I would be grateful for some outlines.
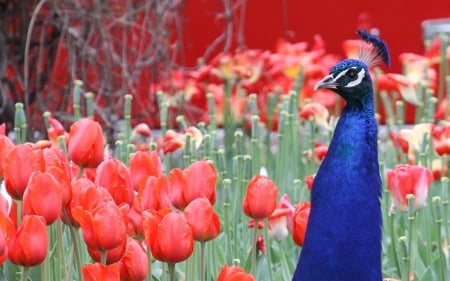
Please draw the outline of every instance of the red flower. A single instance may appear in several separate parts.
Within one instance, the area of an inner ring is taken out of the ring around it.
[[[310,211],[310,203],[308,202],[304,202],[306,203],[301,203],[297,204],[294,214],[293,218],[293,222],[292,237],[295,243],[299,246],[303,246],[304,241],[305,237],[308,220]]]
[[[329,128],[328,122],[329,112],[327,108],[323,105],[319,103],[308,103],[310,104],[305,104],[301,109],[299,113],[299,117],[302,119],[307,120],[312,120],[317,124],[322,126],[325,128]]]
[[[6,154],[14,148],[14,145],[12,141],[7,137],[3,135],[0,135],[0,179],[3,178],[4,162]]]
[[[166,175],[162,173],[162,175],[158,177],[152,176],[148,177],[144,187],[138,191],[138,196],[141,201],[142,210],[150,210],[148,209],[158,210],[164,208],[170,208],[171,206],[168,182]]]
[[[192,230],[188,224],[184,215],[180,211],[161,210],[160,212],[152,211],[151,212],[145,211],[144,214],[144,222],[143,224],[146,244],[150,247],[153,257],[160,261],[171,263],[177,263],[186,260],[193,252],[194,246],[194,242]]]
[[[221,269],[221,270],[217,278],[217,281],[255,281],[254,277],[250,274],[245,273],[245,272],[241,267],[224,265]]]
[[[109,250],[118,247],[126,237],[126,225],[124,215],[121,209],[113,202],[102,202],[91,210],[87,210],[79,206],[72,209],[72,214],[74,218],[81,226],[84,240],[88,247],[100,250]]]
[[[147,253],[143,246],[141,242],[131,238],[128,238],[127,246],[126,251],[119,263],[120,267],[120,275],[121,281],[140,281],[145,280],[148,273],[148,260]]]
[[[146,181],[149,176],[155,176],[157,177],[163,174],[161,160],[156,151],[138,151],[130,157],[130,171],[134,189],[138,191],[144,186]]]
[[[68,141],[68,149],[71,160],[77,165],[84,168],[95,168],[103,161],[104,155],[104,138],[101,127],[98,122],[88,118],[84,118],[75,122],[70,129]]]
[[[59,136],[63,136],[65,140],[67,140],[68,134],[65,130],[62,124],[56,119],[52,117],[48,117],[48,122],[50,126],[47,130],[48,137],[51,142],[55,145],[59,145]]]
[[[309,191],[313,190],[312,189],[314,179],[315,175],[309,175],[305,176],[305,182]]]
[[[184,212],[187,222],[191,227],[193,232],[194,238],[197,241],[207,241],[215,238],[219,235],[220,231],[220,225],[219,216],[215,213],[213,208],[210,202],[205,198],[198,198],[189,203],[188,205],[184,210]]]
[[[414,201],[414,208],[418,209],[425,206],[429,188],[433,180],[433,175],[431,171],[425,167],[405,164],[399,164],[394,169],[387,172],[387,184],[395,205],[400,211],[408,211],[408,204],[407,195],[411,194],[415,196]]]
[[[31,176],[23,197],[23,215],[35,215],[42,216],[45,220],[47,225],[51,224],[61,216],[62,204],[62,186],[52,175],[46,172],[43,173],[39,172],[34,172]]]
[[[35,215],[23,216],[22,223],[15,234],[11,238],[8,244],[8,256],[11,262],[17,265],[26,266],[34,266],[43,262],[46,256],[48,248],[48,239],[46,226],[44,218]]]
[[[71,180],[70,169],[70,165],[68,160],[63,150],[54,146],[50,146],[52,147],[43,149],[43,155],[45,163],[45,171],[52,175],[60,184],[62,188],[62,192],[63,204],[67,204],[71,200],[72,194]]]
[[[208,199],[212,205],[215,203],[216,197],[216,172],[212,164],[209,163],[205,160],[199,160],[190,165],[190,166],[183,170],[176,168],[170,171],[169,178],[169,182],[171,197],[171,201],[174,206],[179,209],[184,209],[193,199],[204,197]]]
[[[29,144],[17,144],[10,152],[6,154],[3,165],[4,171],[4,177],[6,189],[11,197],[18,200],[21,200],[27,186],[31,174],[36,171],[44,171],[45,169],[44,162],[41,149],[33,150],[32,145],[28,143]]]
[[[120,273],[119,264],[117,263],[110,265],[104,265],[100,263],[96,263],[92,264],[89,264],[82,266],[83,281],[120,281]]]
[[[246,215],[252,218],[257,219],[262,219],[268,217],[275,210],[277,202],[277,195],[278,191],[276,186],[269,178],[259,175],[255,175],[248,184],[246,193],[243,202],[243,210]]]
[[[132,181],[130,173],[126,165],[119,160],[114,158],[109,158],[101,163],[97,168],[96,172],[96,176],[95,183],[99,186],[104,187],[111,195],[117,205],[119,205],[122,203],[126,203],[130,206],[132,206],[134,198],[134,189],[132,185]]]
[[[106,260],[105,264],[109,265],[110,264],[116,263],[121,260],[125,253],[127,245],[127,239],[123,239],[119,245],[113,248],[107,250],[103,250],[106,252]],[[87,247],[88,252],[92,259],[97,262],[101,262],[101,257],[102,251],[93,248]]]
[[[323,145],[317,144],[319,145],[315,145],[314,151],[316,158],[320,161],[322,161],[325,157],[328,151],[328,147]]]
[[[265,254],[266,253],[266,249],[264,237],[262,234],[257,237],[256,244],[257,250],[261,252],[261,254]]]
[[[294,212],[295,208],[291,204],[291,203],[289,198],[287,194],[283,195],[278,204],[276,209],[274,211],[269,217],[268,222],[268,231],[269,237],[277,241],[281,241],[287,236],[289,232],[289,228],[292,228],[292,219]]]

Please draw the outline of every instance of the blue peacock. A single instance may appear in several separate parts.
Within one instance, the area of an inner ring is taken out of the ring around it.
[[[386,44],[376,36],[370,34],[363,30],[358,30],[361,41],[361,50],[359,59],[346,59],[336,64],[331,70],[329,74],[316,84],[315,89],[330,89],[342,97],[346,102],[336,127],[326,156],[319,168],[314,180],[311,195],[311,210],[304,244],[292,281],[382,281],[381,259],[382,219],[380,200],[382,191],[377,148],[377,127],[374,109],[374,94],[369,68],[381,62],[389,66],[390,62],[389,54]]]

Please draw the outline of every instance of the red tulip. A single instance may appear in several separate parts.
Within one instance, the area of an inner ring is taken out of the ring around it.
[[[253,281],[255,280],[253,276],[249,274],[245,273],[245,272],[241,267],[224,265],[221,269],[221,270],[217,278],[217,281]]]
[[[104,161],[97,167],[95,183],[99,186],[104,187],[111,195],[117,205],[119,205],[122,203],[126,203],[130,206],[132,206],[134,198],[134,190],[131,177],[129,170],[126,165],[119,160],[114,158],[111,158]]]
[[[205,198],[197,198],[190,203],[184,210],[184,212],[187,222],[191,226],[193,233],[195,241],[207,241],[215,238],[219,235],[220,231],[220,225],[219,216],[215,213],[213,208],[210,202]]]
[[[312,189],[314,179],[315,175],[309,175],[305,176],[305,182],[309,191],[313,190]]]
[[[119,245],[113,248],[107,250],[103,250],[106,252],[106,259],[105,264],[109,265],[110,264],[117,263],[124,256],[127,245],[127,239],[123,239]],[[101,262],[101,259],[102,251],[93,248],[87,247],[88,252],[92,259],[97,262]]]
[[[152,176],[148,177],[143,188],[138,191],[138,196],[141,201],[142,210],[150,210],[148,209],[158,210],[164,208],[170,208],[171,206],[167,176],[163,174],[158,177]]]
[[[161,160],[156,151],[138,151],[130,156],[130,171],[133,184],[135,190],[138,191],[144,186],[146,181],[149,176],[155,176],[157,177],[163,174]]]
[[[144,222],[143,224],[146,244],[150,247],[153,257],[160,261],[171,263],[177,263],[186,260],[193,252],[194,246],[194,242],[192,230],[188,224],[184,215],[178,211],[168,211],[161,210],[160,212],[150,211],[152,212],[144,211]],[[163,212],[167,212],[164,216]]]
[[[120,281],[120,273],[119,264],[117,263],[110,265],[104,265],[100,263],[96,263],[92,264],[89,264],[82,266],[83,281]]]
[[[141,240],[144,236],[143,227],[143,220],[141,204],[139,197],[136,194],[134,199],[133,204],[130,209],[126,216],[127,217],[126,222],[127,220],[127,234],[131,237]]]
[[[43,173],[39,172],[34,172],[31,176],[23,197],[23,215],[35,215],[42,216],[45,220],[47,225],[51,224],[61,216],[62,204],[62,186],[52,175],[46,172]]]
[[[147,253],[142,244],[142,243],[134,239],[130,238],[129,237],[125,254],[122,258],[119,263],[120,267],[120,273],[121,281],[144,281],[148,273],[148,260]]]
[[[212,205],[215,203],[216,197],[216,172],[212,164],[209,163],[205,160],[200,160],[191,164],[190,166],[183,170],[176,168],[170,171],[169,178],[169,182],[171,197],[171,201],[174,206],[179,209],[183,209],[194,199],[203,197],[208,199]]]
[[[433,175],[431,171],[425,167],[405,164],[399,164],[394,169],[387,172],[387,184],[395,205],[400,211],[408,211],[408,204],[407,195],[410,194],[414,195],[414,208],[418,209],[425,206],[429,188],[433,180]]]
[[[45,171],[52,175],[60,184],[62,188],[62,196],[64,205],[68,203],[71,199],[72,195],[71,179],[70,170],[70,165],[68,160],[63,150],[54,146],[50,146],[52,147],[43,149],[43,153],[45,164]]]
[[[6,154],[14,148],[14,143],[7,137],[3,135],[0,135],[0,179],[4,178],[3,177],[3,172],[4,168],[3,167]]]
[[[299,117],[302,119],[307,120],[312,120],[317,124],[323,126],[324,128],[328,128],[329,127],[328,122],[329,113],[327,108],[323,105],[319,103],[308,103],[310,104],[305,104],[301,109],[299,113]]]
[[[262,219],[268,217],[275,210],[277,202],[277,195],[278,191],[276,185],[267,177],[259,175],[255,175],[248,184],[246,193],[244,197],[243,204],[243,210],[246,215],[252,218],[257,219]]]
[[[113,202],[102,202],[91,210],[86,210],[79,206],[72,209],[72,214],[74,218],[81,226],[84,240],[89,248],[100,250],[109,250],[118,247],[126,237],[126,225],[123,211]]]
[[[292,237],[294,242],[299,246],[302,247],[304,242],[309,216],[311,206],[309,202],[304,202],[306,203],[301,203],[297,204],[294,214],[293,218],[293,222]]]
[[[4,171],[4,177],[6,189],[11,197],[18,200],[21,200],[27,186],[31,174],[36,171],[44,171],[45,169],[42,150],[33,150],[32,145],[28,143],[29,144],[17,144],[10,152],[6,154],[3,165]]]
[[[85,118],[77,121],[70,127],[68,142],[68,149],[71,160],[80,167],[85,168],[95,168],[103,161],[104,155],[104,138],[100,124],[92,119]]]
[[[43,262],[46,256],[48,248],[48,239],[46,226],[44,218],[36,215],[23,216],[22,223],[15,234],[11,238],[8,244],[8,256],[11,262],[17,265],[26,266],[34,266]]]

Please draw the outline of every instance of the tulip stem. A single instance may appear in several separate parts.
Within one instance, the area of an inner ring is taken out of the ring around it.
[[[29,267],[27,266],[23,266],[22,269],[22,281],[27,281],[28,279],[29,271]]]
[[[63,207],[62,211],[64,219],[67,223],[69,226],[69,228],[72,240],[73,249],[75,257],[75,262],[77,269],[78,276],[78,280],[81,280],[82,275],[81,270],[81,260],[80,256],[78,240],[78,236],[76,232],[76,230],[71,224],[71,222],[69,216],[64,208]]]
[[[256,259],[257,241],[257,235],[259,219],[255,219],[255,222],[253,230],[253,236],[251,252],[251,273],[254,277],[255,276],[256,266]]]
[[[201,281],[205,281],[205,247],[206,244],[205,241],[201,241],[200,243],[201,247],[200,266],[200,279]]]
[[[101,263],[105,265],[108,263],[106,263],[107,261],[107,251],[105,250],[101,250]]]
[[[407,238],[409,255],[408,266],[407,265],[408,270],[407,273],[410,274],[414,274],[414,268],[415,250],[416,248],[412,249],[414,248],[412,247],[416,245],[415,240],[415,232],[416,234],[415,227],[415,213],[414,202],[415,198],[413,194],[409,194],[407,195],[408,203],[408,234]]]
[[[175,281],[175,264],[173,263],[168,263],[169,279],[169,281]]]

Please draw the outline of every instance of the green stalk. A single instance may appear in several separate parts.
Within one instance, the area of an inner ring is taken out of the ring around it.
[[[403,254],[403,271],[401,275],[401,280],[404,281],[409,281],[409,258],[407,242],[408,239],[404,236],[400,236],[398,240],[400,244]]]
[[[253,231],[253,235],[251,253],[251,269],[250,273],[254,276],[255,276],[256,268],[256,259],[257,245],[257,241],[258,223],[258,219],[255,218],[254,221],[255,221]]]
[[[392,251],[394,257],[393,258],[396,266],[395,266],[398,276],[402,276],[402,269],[400,265],[400,262],[399,257],[397,253],[396,245],[395,245],[394,241],[397,241],[395,230],[394,225],[395,227],[394,220],[394,214],[390,213],[390,214],[388,217],[390,224],[390,228],[389,229],[390,231]],[[397,240],[400,241],[400,239]]]
[[[88,92],[85,94],[86,104],[86,109],[87,117],[93,119],[94,117],[94,100],[93,102],[94,95],[92,92]]]
[[[397,125],[399,126],[399,130],[403,129],[405,122],[405,106],[404,102],[400,100],[395,102],[396,107]]]
[[[101,255],[101,263],[104,265],[108,264],[107,263],[107,252],[106,250],[102,250],[100,251]]]
[[[124,139],[126,144],[128,144],[130,143],[132,127],[131,129],[131,109],[133,96],[129,94],[126,94],[124,98],[125,98],[124,114],[125,128],[125,135]],[[128,164],[128,161],[125,163]]]
[[[444,34],[440,34],[441,43],[440,46],[440,53],[439,74],[439,78],[438,101],[442,101],[444,97],[445,87],[445,80],[447,76],[449,73],[449,68],[447,60],[447,47],[449,42],[448,37],[448,36]]]
[[[436,230],[437,236],[437,248],[439,256],[439,280],[442,281],[448,280],[446,278],[446,258],[443,251],[442,236],[442,227],[441,204],[441,198],[437,196],[436,196],[432,198],[432,202],[434,207],[434,212],[435,220],[437,231]]]
[[[447,99],[447,107],[445,111],[445,115],[444,120],[449,120],[450,114],[450,75],[448,75],[445,77],[447,89],[446,101]],[[442,100],[439,100],[439,102],[442,102]]]
[[[211,93],[207,93],[206,97],[207,97],[208,106],[209,120],[209,130],[211,131],[215,131],[217,128],[217,124],[215,110],[215,106],[214,95]]]
[[[230,190],[231,180],[229,179],[224,179],[223,182],[223,191],[224,201],[223,205],[224,209],[224,230],[226,238],[226,261],[227,263],[231,263],[232,259],[232,234],[230,230],[230,214],[229,216],[231,203],[230,202]]]
[[[75,121],[79,120],[81,117],[80,108],[80,104],[81,94],[83,90],[82,85],[83,87],[83,82],[80,80],[75,80],[74,82],[73,97],[73,101],[74,119]]]
[[[201,241],[200,243],[201,247],[200,260],[200,279],[201,281],[205,281],[205,277],[206,273],[205,268],[205,247],[206,243],[205,241]]]
[[[149,248],[147,248],[148,265],[147,280],[148,281],[153,281],[152,274],[152,256],[151,252]]]
[[[20,280],[24,281],[28,281],[29,269],[29,267],[27,266],[23,266],[22,269],[22,279]]]
[[[269,281],[273,281],[273,274],[272,270],[273,266],[272,262],[273,263],[271,255],[271,249],[272,239],[267,239],[266,242],[266,256],[268,265],[268,269],[267,269],[269,277]],[[267,217],[265,220],[264,235],[266,238],[269,237],[268,232],[269,221]],[[281,253],[282,258],[286,257],[284,253]]]
[[[405,197],[407,197],[408,203],[408,232],[407,237],[409,256],[409,261],[407,267],[408,271],[407,271],[409,276],[410,273],[414,274],[415,270],[414,264],[415,262],[415,258],[417,247],[417,240],[416,217],[416,212],[414,206],[415,197],[413,194],[409,194]]]
[[[24,107],[23,103],[16,103],[15,106],[14,128],[14,131],[16,135],[16,139],[17,143],[25,143],[27,138],[27,122],[25,114]]]
[[[64,209],[63,207],[62,212],[64,218],[68,223],[68,225],[72,241],[72,247],[74,252],[75,258],[75,263],[77,270],[78,277],[77,280],[82,280],[81,264],[81,260],[79,244],[76,228],[69,224],[70,220],[65,208]],[[71,264],[68,265],[71,266]]]
[[[175,264],[173,263],[168,263],[169,279],[169,281],[175,281]]]

